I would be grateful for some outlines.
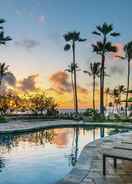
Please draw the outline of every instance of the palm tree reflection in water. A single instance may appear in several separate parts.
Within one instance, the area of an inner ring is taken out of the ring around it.
[[[78,144],[79,136],[79,128],[77,127],[78,128],[74,128],[74,132],[73,136],[72,147],[71,154],[69,158],[70,164],[73,166],[75,166],[76,163],[78,158],[78,154],[79,148]]]

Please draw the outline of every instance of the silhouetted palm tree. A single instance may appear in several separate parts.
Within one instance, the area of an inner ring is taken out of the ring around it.
[[[126,105],[125,109],[127,110],[125,110],[126,114],[126,118],[127,116],[128,102],[129,87],[130,85],[130,62],[132,59],[132,41],[130,42],[128,42],[124,47],[125,54],[125,58],[127,58],[128,64],[128,70],[127,81],[126,96]]]
[[[5,38],[4,33],[4,27],[2,26],[0,26],[0,45],[5,45],[6,43],[7,42],[13,39],[10,38],[12,37],[6,36]],[[5,66],[7,65],[4,63],[0,63],[0,86],[4,76],[8,74],[9,74],[8,69],[9,66]],[[4,25],[2,24],[6,22],[5,21],[4,19],[0,19],[0,25]]]
[[[64,33],[64,38],[67,43],[64,47],[64,50],[67,51],[71,49],[72,47],[73,59],[73,72],[74,84],[74,88],[75,104],[75,112],[78,113],[78,102],[77,89],[76,74],[76,69],[77,65],[76,65],[75,50],[76,42],[82,42],[87,40],[85,39],[81,39],[80,36],[80,32],[75,32],[75,31],[73,32],[69,32],[65,34]]]
[[[6,43],[7,42],[12,40],[10,36],[5,36],[4,33],[4,27],[2,26],[1,25],[3,25],[3,23],[7,22],[3,19],[0,19],[0,38],[0,44],[5,45]]]
[[[120,35],[119,33],[115,32],[113,32],[113,28],[112,24],[103,23],[105,24],[97,26],[96,25],[97,31],[93,31],[93,34],[99,36],[101,39],[101,41],[97,41],[97,43],[92,45],[93,49],[93,52],[96,52],[99,56],[100,54],[102,59],[101,62],[100,81],[100,112],[103,116],[104,114],[104,73],[105,61],[105,57],[107,53],[112,52],[117,52],[117,49],[115,45],[114,47],[110,41],[108,41],[109,36],[110,37],[115,37]]]
[[[95,111],[95,92],[96,80],[96,76],[99,77],[100,75],[100,63],[96,62],[98,63],[95,62],[94,63],[90,63],[90,71],[85,70],[84,73],[87,73],[88,75],[93,77],[93,108]]]
[[[6,65],[6,63],[0,63],[0,85],[1,87],[2,81],[5,77],[11,76],[15,77],[14,76],[11,72],[8,71],[9,65]]]

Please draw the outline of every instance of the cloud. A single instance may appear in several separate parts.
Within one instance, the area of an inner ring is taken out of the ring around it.
[[[123,64],[122,66],[121,64],[120,62],[120,64],[111,66],[110,69],[110,76],[112,74],[113,75],[114,74],[123,75],[125,71],[124,68]]]
[[[59,71],[55,73],[50,76],[49,79],[50,80],[52,84],[52,88],[53,88],[58,91],[61,92],[71,92],[72,88],[71,85],[72,84],[68,81],[69,77],[67,73],[63,71]]]
[[[52,86],[53,87],[49,88],[61,94],[63,94],[65,92],[72,92],[72,86],[70,81],[69,83],[69,75],[65,72],[63,71],[59,71],[55,73],[50,76],[49,78],[50,82],[51,80]],[[88,90],[87,89],[82,87],[78,85],[77,88],[79,94],[87,94],[88,92]]]
[[[26,50],[30,50],[40,45],[40,42],[37,41],[32,39],[26,39],[19,41],[15,42],[15,45],[18,46],[25,48]]]
[[[6,82],[11,86],[15,86],[16,84],[16,78],[13,73],[8,73],[8,75],[4,76],[4,81]]]
[[[19,89],[25,91],[31,91],[36,89],[36,79],[38,76],[38,74],[34,74],[36,75],[31,75],[26,78],[25,78],[21,81],[19,82],[20,86],[19,84]]]
[[[78,92],[82,94],[87,94],[88,92],[89,91],[85,88],[78,86]]]
[[[40,17],[39,15],[37,19],[39,23],[44,23],[45,21],[45,16],[41,15]]]

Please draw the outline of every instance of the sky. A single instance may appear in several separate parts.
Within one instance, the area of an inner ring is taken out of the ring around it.
[[[121,46],[132,39],[132,23],[131,25],[132,15],[131,10],[132,4],[132,0],[113,0],[109,1],[103,0],[32,0],[0,0],[1,4],[0,9],[0,16],[7,21],[4,26],[5,28],[5,34],[11,36],[13,40],[5,46],[1,46],[0,53],[1,62],[5,62],[10,65],[10,69],[14,74],[22,89],[24,89],[22,85],[30,86],[29,89],[36,87],[40,87],[46,89],[48,94],[55,96],[58,101],[63,104],[62,106],[70,107],[72,103],[71,94],[71,90],[64,87],[70,86],[70,77],[63,72],[72,61],[72,55],[70,51],[64,53],[64,47],[65,43],[63,37],[64,33],[75,30],[81,32],[82,38],[87,38],[87,42],[82,43],[77,46],[76,54],[77,62],[82,70],[88,69],[90,62],[99,61],[101,59],[92,52],[91,44],[96,42],[97,38],[90,33],[95,30],[96,26],[105,22],[112,23],[116,31],[120,32],[121,34],[120,38],[113,39],[113,43]],[[107,70],[111,77],[106,79],[105,85],[109,87],[114,87],[120,84],[126,84],[126,62],[118,60],[112,57],[106,58]],[[92,80],[82,72],[78,72],[78,84],[80,99],[80,107],[87,106],[88,102],[90,104],[89,100],[85,103],[84,96],[90,99],[90,93]],[[55,75],[58,79],[53,79]]]

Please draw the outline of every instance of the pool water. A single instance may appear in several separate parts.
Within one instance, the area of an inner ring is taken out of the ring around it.
[[[30,133],[18,134],[0,135],[0,184],[52,184],[63,178],[72,168],[76,163],[78,157],[84,146],[90,142],[94,140],[107,135],[113,131],[113,129],[106,129],[98,128],[94,129],[82,128],[55,128],[57,129],[42,130]]]

